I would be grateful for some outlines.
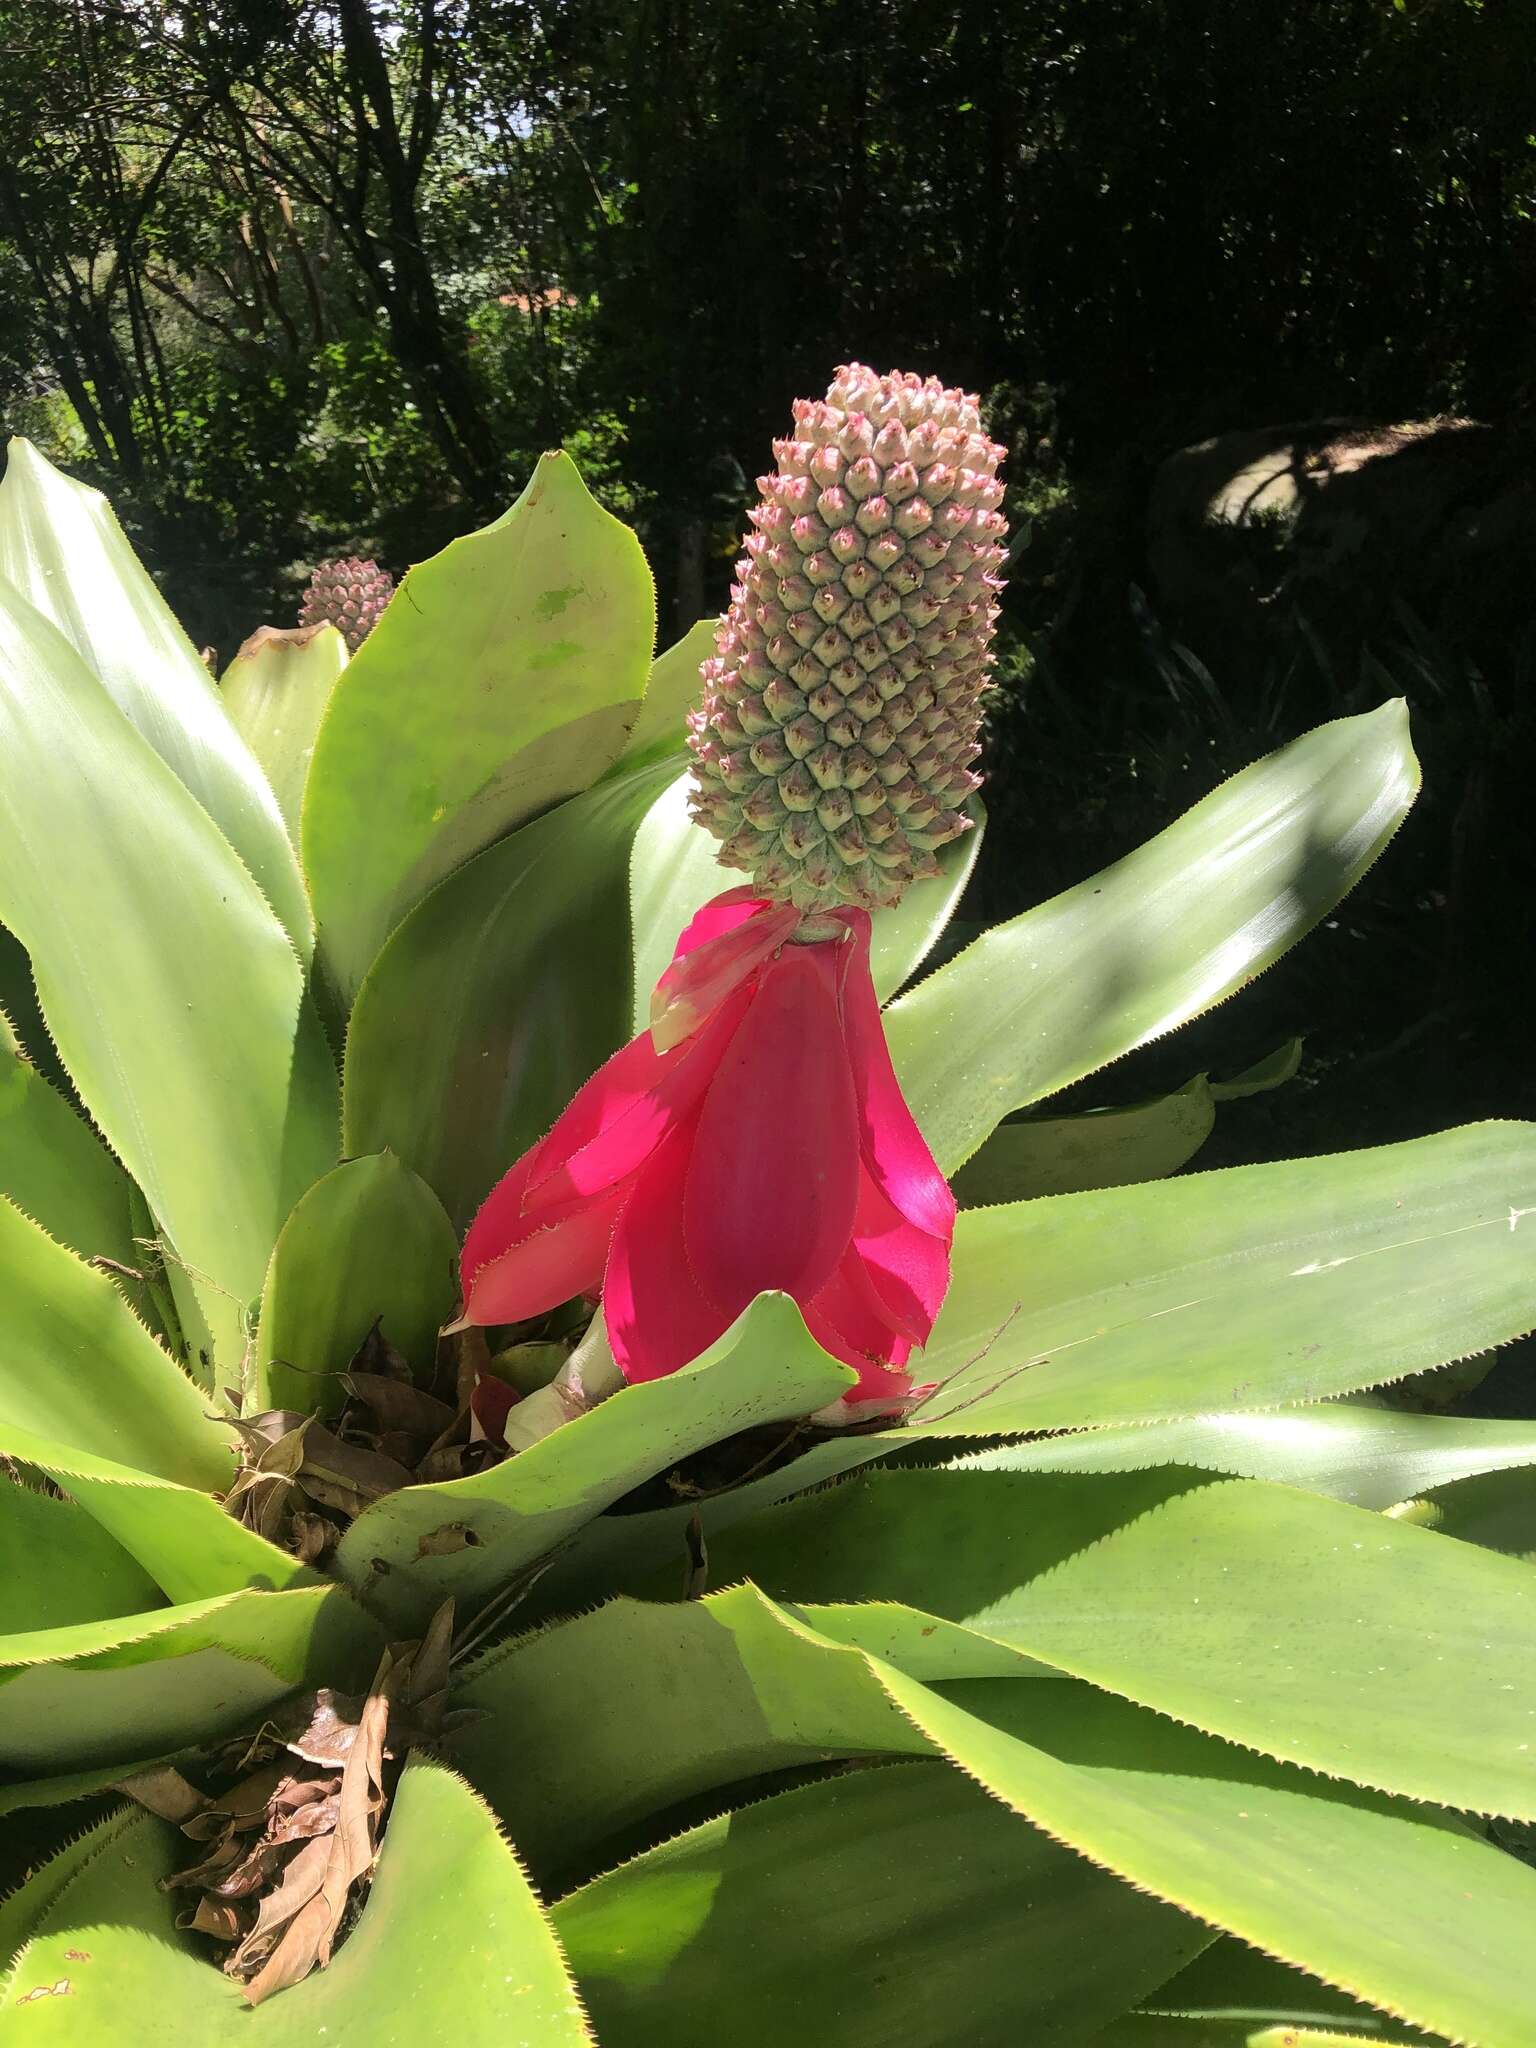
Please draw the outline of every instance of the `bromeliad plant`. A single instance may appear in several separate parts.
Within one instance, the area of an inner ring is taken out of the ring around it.
[[[101,503],[17,444],[0,495],[0,904],[11,1040],[0,1053],[0,1439],[5,1572],[0,2040],[644,2045],[690,2039],[1144,2044],[1443,2039],[1518,2048],[1536,2038],[1528,1958],[1536,1882],[1507,1826],[1536,1817],[1536,1643],[1528,1559],[1535,1428],[1371,1405],[1366,1392],[1512,1339],[1533,1324],[1536,1142],[1497,1124],[1369,1151],[1174,1179],[1217,1113],[1210,1083],[1117,1114],[1039,1117],[1046,1096],[1230,995],[1326,913],[1387,844],[1417,785],[1401,706],[1321,728],[1234,778],[1139,852],[928,970],[981,835],[972,751],[1000,546],[993,450],[958,393],[851,369],[778,448],[729,616],[651,661],[651,584],[637,545],[553,455],[504,519],[413,570],[353,656],[331,626],[257,636],[216,691]]]

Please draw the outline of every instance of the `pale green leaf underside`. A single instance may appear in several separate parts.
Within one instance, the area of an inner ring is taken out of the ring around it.
[[[121,1760],[126,1769],[136,1759],[231,1735],[256,1726],[266,1711],[306,1680],[350,1689],[366,1681],[379,1647],[378,1633],[341,1587],[306,1587],[273,1592],[251,1591],[96,1623],[83,1623],[0,1638],[0,1768],[36,1775]]]
[[[886,1021],[892,1053],[909,1102],[942,1168],[953,1173],[1003,1118],[1212,1007],[1274,961],[1352,888],[1387,843],[1416,795],[1419,777],[1401,701],[1367,715],[1326,724],[1232,778],[1150,842],[1099,875],[987,934],[891,1008]]]
[[[328,1968],[253,2010],[210,1960],[208,1946],[174,1927],[183,1894],[160,1892],[156,1881],[187,1862],[188,1843],[149,1817],[97,1831],[99,1846],[42,1914],[35,1937],[17,1959],[0,2018],[17,2029],[20,2004],[35,1987],[68,1984],[68,1995],[38,1998],[23,2009],[28,2042],[132,2048],[149,2041],[181,2041],[202,2048],[294,2048],[297,2043],[334,2043],[336,2048],[436,2048],[585,2048],[592,2038],[549,1922],[494,1821],[462,1781],[439,1765],[413,1760],[401,1780],[373,1884],[360,1920]]]
[[[412,569],[335,688],[316,743],[304,802],[303,851],[329,970],[349,998],[393,927],[442,877],[521,822],[591,784],[622,751],[649,673],[655,617],[651,576],[634,534],[593,502],[569,457],[545,455],[523,495],[499,520]]]
[[[279,1236],[263,1293],[256,1352],[257,1406],[327,1413],[340,1403],[341,1390],[334,1376],[347,1367],[374,1323],[414,1369],[425,1373],[435,1362],[437,1332],[453,1313],[458,1297],[456,1233],[432,1189],[394,1155],[384,1152],[349,1160],[321,1179],[301,1198]]]
[[[30,951],[43,1015],[87,1109],[139,1186],[196,1286],[205,1315],[229,1355],[218,1361],[233,1376],[239,1363],[239,1312],[258,1294],[276,1233],[298,1193],[335,1160],[338,1089],[329,1053],[305,995],[303,970],[284,930],[205,811],[112,702],[53,626],[0,588],[0,915]]]
[[[471,1604],[550,1551],[633,1487],[686,1455],[749,1427],[797,1418],[845,1394],[855,1376],[816,1346],[790,1298],[770,1293],[759,1297],[720,1340],[692,1364],[666,1379],[627,1387],[575,1421],[484,1473],[451,1483],[413,1487],[380,1500],[353,1523],[337,1554],[337,1571],[398,1626],[422,1622],[447,1594]]]
[[[1086,1193],[961,1214],[955,1240],[952,1285],[922,1364],[923,1377],[944,1383],[912,1419],[919,1433],[959,1435],[1145,1421],[1291,1405],[1372,1386],[1508,1341],[1536,1324],[1531,1232],[1536,1231],[1536,1125],[1481,1124],[1371,1150],[1192,1175],[1164,1183]]]
[[[699,908],[715,896],[748,883],[748,875],[719,865],[717,840],[691,819],[687,805],[692,776],[684,770],[656,798],[636,834],[629,875],[634,928],[633,1032],[648,1028],[651,991],[672,958],[677,938]],[[911,886],[897,906],[873,913],[871,963],[877,992],[884,1001],[907,982],[941,936],[964,889],[979,850],[985,819],[980,804],[969,806],[978,820],[972,830],[939,851],[940,876]]]
[[[357,998],[350,1029],[344,1092],[345,1149],[353,1153],[391,1147],[429,1183],[462,1229],[505,1169],[548,1129],[573,1094],[628,1035],[626,873],[634,829],[669,771],[664,763],[608,779],[477,856],[430,893],[401,924],[373,964]]]
[[[103,496],[57,471],[27,440],[13,439],[0,496],[0,576],[61,631],[110,696],[212,821],[255,879],[300,950],[307,954],[312,938],[309,909],[296,859],[271,788],[222,704],[210,675],[131,547]]]
[[[681,2038],[737,2042],[744,2048],[834,2040],[843,2048],[943,2048],[1017,2041],[1057,2048],[1092,2037],[1208,1940],[1205,1930],[1031,1830],[942,1763],[916,1763],[823,1782],[723,1815],[637,1858],[556,1905],[553,1918],[602,2039],[616,2048],[669,2048]]]

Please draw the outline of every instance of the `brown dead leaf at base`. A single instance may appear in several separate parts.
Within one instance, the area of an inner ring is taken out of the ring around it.
[[[198,1894],[177,1923],[227,1945],[223,1970],[241,1982],[250,2005],[324,1967],[359,1913],[374,1868],[394,1787],[411,1748],[439,1744],[453,1719],[446,1711],[453,1610],[449,1601],[438,1610],[423,1640],[386,1648],[367,1694],[359,1699],[322,1689],[300,1697],[251,1742],[228,1752],[222,1792],[202,1792],[177,1771],[161,1766],[123,1781],[119,1788],[176,1825],[204,1851],[191,1865],[164,1881],[164,1888]]]
[[[431,1389],[416,1385],[406,1361],[375,1323],[339,1381],[346,1399],[340,1413],[326,1422],[296,1411],[272,1410],[231,1417],[241,1445],[241,1468],[225,1499],[226,1509],[240,1522],[314,1567],[324,1568],[352,1520],[379,1499],[407,1485],[453,1480],[485,1468],[505,1455],[504,1447],[488,1438],[471,1405],[485,1368],[483,1331],[469,1328],[442,1339]]]

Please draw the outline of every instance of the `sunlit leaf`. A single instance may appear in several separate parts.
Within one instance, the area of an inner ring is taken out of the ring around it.
[[[421,2048],[441,2040],[463,2048],[585,2048],[592,2038],[548,1919],[493,1820],[463,1783],[437,1764],[412,1761],[401,1780],[372,1886],[359,1921],[327,1969],[251,2011],[236,1984],[216,1970],[199,1941],[176,1928],[180,1899],[156,1886],[184,1860],[174,1832],[148,1817],[104,1824],[40,1914],[7,1986],[0,2025],[22,2013],[27,2034],[39,2044],[125,2048],[155,2040],[195,2042],[198,2048],[291,2048],[298,2042],[332,2042],[339,2048]],[[29,1999],[30,1992],[63,1984],[68,1991]]]
[[[1401,701],[1367,715],[1326,724],[1232,778],[1155,838],[1099,875],[988,933],[892,1007],[886,1019],[893,1057],[915,1115],[944,1170],[954,1172],[1010,1111],[1030,1104],[1210,1008],[1272,963],[1353,887],[1386,844],[1411,805],[1419,780]]]
[[[56,470],[28,441],[13,438],[0,495],[0,576],[60,630],[144,739],[206,813],[250,872],[301,951],[307,952],[312,935],[308,901],[273,792],[222,705],[211,677],[132,549],[104,497]]]
[[[544,1556],[622,1495],[691,1452],[756,1425],[792,1420],[841,1397],[855,1377],[813,1343],[793,1302],[781,1294],[761,1295],[713,1347],[670,1378],[630,1386],[500,1465],[452,1483],[414,1486],[378,1501],[355,1521],[337,1552],[337,1570],[376,1608],[401,1626],[424,1619],[447,1594],[469,1603],[503,1586],[517,1570]]]
[[[333,691],[315,748],[304,805],[303,850],[329,970],[349,997],[394,926],[446,874],[516,825],[594,782],[623,749],[649,673],[655,617],[651,577],[635,535],[593,502],[568,456],[545,455],[519,501],[497,521],[411,570]]]
[[[142,1614],[0,1637],[0,1766],[11,1772],[43,1775],[53,1770],[120,1761],[125,1769],[140,1758],[239,1733],[257,1724],[266,1710],[306,1681],[352,1688],[365,1681],[380,1648],[377,1631],[341,1587],[238,1592],[220,1599],[163,1607]]]
[[[0,914],[31,954],[43,1013],[84,1104],[147,1198],[221,1348],[220,1365],[233,1376],[239,1367],[242,1310],[258,1294],[277,1230],[300,1192],[336,1159],[337,1081],[328,1049],[306,998],[304,969],[258,888],[200,805],[117,708],[55,629],[20,599],[0,589]]]
[[[914,1414],[913,1427],[924,1433],[973,1434],[1166,1419],[1305,1402],[1382,1383],[1512,1339],[1536,1324],[1536,1286],[1526,1234],[1536,1228],[1536,1126],[1493,1122],[1370,1150],[1185,1176],[1172,1181],[963,1212],[956,1233],[952,1284],[921,1368],[940,1390]]]
[[[0,1631],[7,1635],[142,1612],[161,1603],[160,1590],[134,1560],[78,1505],[14,1483],[0,1482],[0,1552],[6,1567],[0,1582]]]
[[[291,840],[298,843],[303,794],[317,734],[334,686],[348,660],[346,642],[334,626],[323,624],[313,628],[284,631],[264,626],[244,642],[220,681],[225,708],[265,773],[279,805]]]

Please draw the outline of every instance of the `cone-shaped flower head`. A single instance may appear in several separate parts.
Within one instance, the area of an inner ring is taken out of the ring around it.
[[[852,907],[812,920],[741,888],[710,902],[686,929],[653,1001],[653,1027],[619,1052],[583,1087],[547,1136],[517,1162],[489,1196],[469,1231],[461,1265],[468,1319],[491,1325],[535,1317],[578,1293],[601,1294],[614,1358],[629,1381],[673,1372],[708,1348],[762,1290],[790,1293],[820,1344],[861,1374],[849,1400],[897,1403],[910,1385],[906,1361],[927,1338],[947,1285],[955,1203],[902,1098],[889,1057],[869,966],[870,916]]]
[[[760,497],[712,660],[703,664],[703,706],[689,721],[696,776],[695,815],[722,842],[721,863],[748,871],[762,896],[807,910],[891,905],[914,878],[935,873],[934,851],[969,828],[960,808],[977,785],[978,732],[1005,551],[998,465],[1005,451],[985,435],[975,398],[916,375],[840,368],[824,402],[797,401],[793,435],[775,443],[778,473],[759,478]]]
[[[380,617],[395,589],[393,577],[373,560],[348,557],[325,562],[314,571],[301,604],[300,628],[330,623],[342,633],[350,651],[355,653]]]

